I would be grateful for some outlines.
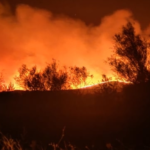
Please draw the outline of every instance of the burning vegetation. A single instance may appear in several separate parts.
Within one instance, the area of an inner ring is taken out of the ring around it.
[[[150,80],[150,71],[148,70],[149,62],[148,57],[149,43],[143,38],[138,34],[135,33],[135,30],[131,22],[128,22],[126,26],[123,26],[121,33],[115,34],[114,39],[115,44],[114,45],[114,53],[108,59],[108,63],[112,68],[115,77],[109,78],[104,74],[101,82],[115,81],[119,81],[131,83],[142,83],[146,82]],[[27,65],[22,65],[19,70],[18,74],[15,78],[16,83],[18,84],[21,89],[32,91],[36,91],[37,90],[42,91],[47,90],[49,91],[64,90],[86,87],[93,85],[95,85],[90,83],[93,77],[87,70],[85,67],[76,67],[78,66],[70,67],[66,67],[60,68],[54,59],[51,64],[47,64],[47,66],[42,70],[38,70],[36,66],[28,69]],[[4,84],[1,75],[1,90],[9,90],[9,91],[15,88],[11,82],[8,87]],[[97,84],[101,83],[97,81]]]
[[[133,19],[131,12],[124,10],[117,11],[110,15],[103,18],[102,23],[98,26],[88,26],[81,21],[62,16],[55,16],[49,12],[42,10],[32,8],[26,5],[22,5],[17,7],[14,15],[0,4],[0,29],[1,33],[0,38],[2,51],[1,52],[1,64],[0,68],[3,72],[0,76],[0,91],[11,91],[9,92],[0,92],[1,101],[0,102],[0,130],[11,132],[16,136],[23,126],[23,133],[16,138],[22,140],[15,140],[6,136],[0,132],[0,148],[5,150],[9,149],[13,150],[16,149],[21,150],[27,146],[26,150],[44,149],[37,144],[33,139],[44,140],[56,138],[53,143],[49,143],[45,150],[50,148],[55,150],[58,149],[64,150],[75,149],[70,141],[75,141],[83,146],[87,141],[92,143],[90,148],[84,145],[84,148],[93,150],[98,149],[118,150],[131,149],[136,150],[136,146],[130,145],[126,146],[117,138],[114,143],[109,141],[108,139],[119,137],[126,142],[133,142],[133,136],[138,146],[140,138],[146,145],[147,136],[150,132],[149,128],[150,124],[149,110],[150,104],[149,98],[150,96],[149,90],[150,84],[150,72],[149,65],[150,61],[149,54],[150,45],[148,41],[149,37],[143,34],[137,21]],[[58,134],[57,129],[61,129],[65,125],[59,142],[57,144]],[[99,146],[99,139],[106,138],[105,142]],[[10,82],[7,87],[4,78],[8,83],[12,77],[15,83]],[[140,144],[143,150],[150,147]],[[67,140],[64,132],[67,126],[66,135],[70,138]],[[114,17],[118,24],[113,23]],[[14,91],[16,88],[23,91]],[[27,134],[26,129],[32,132]],[[3,71],[4,67],[7,70]],[[85,139],[84,142],[80,139]],[[51,63],[45,63],[51,61]]]
[[[113,73],[110,68],[108,63],[104,63],[106,59],[111,56],[112,53],[114,42],[112,38],[115,34],[120,32],[122,28],[128,21],[132,22],[136,33],[139,34],[143,34],[143,32],[146,37],[149,33],[149,29],[145,32],[140,29],[140,24],[134,19],[133,15],[130,11],[126,10],[120,10],[116,11],[109,15],[104,17],[97,26],[89,25],[85,24],[83,21],[67,17],[68,16],[56,16],[50,12],[45,10],[40,9],[31,7],[27,5],[18,5],[12,14],[10,7],[0,4],[0,42],[1,40],[0,49],[1,49],[0,53],[1,57],[0,62],[0,71],[3,73],[4,79],[7,85],[11,82],[14,83],[16,90],[20,87],[15,83],[14,78],[18,73],[18,69],[23,63],[29,68],[36,66],[38,70],[44,70],[45,66],[54,58],[56,60],[61,64],[60,69],[64,68],[61,66],[66,66],[66,68],[77,66],[77,67],[82,68],[82,66],[86,67],[87,69],[94,77],[91,81],[87,81],[89,85],[95,84],[101,82],[101,75],[105,74],[110,77],[114,77]]]
[[[46,91],[51,91],[66,90],[76,88],[80,88],[80,86],[84,86],[88,83],[86,83],[87,78],[92,78],[92,74],[91,76],[87,71],[85,67],[72,67],[66,68],[64,67],[63,69],[59,70],[56,62],[54,60],[52,63],[47,65],[44,70],[38,71],[36,67],[37,66],[30,68],[32,69],[27,68],[27,66],[26,65],[22,65],[22,66],[19,70],[19,75],[15,77],[15,79],[20,86],[21,87],[26,90],[33,91],[37,91],[37,90],[41,91],[48,90]]]

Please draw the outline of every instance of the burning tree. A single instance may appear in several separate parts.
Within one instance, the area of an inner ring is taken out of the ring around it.
[[[73,87],[78,88],[79,84],[81,86],[86,86],[87,82],[86,84],[86,80],[88,77],[92,78],[93,76],[92,74],[91,76],[85,67],[81,67],[73,66],[75,67],[70,67],[69,70],[70,73],[69,74],[70,83]]]
[[[56,62],[57,61],[53,61],[51,64],[47,65],[43,72],[43,78],[45,85],[44,83],[45,89],[45,90],[49,90],[53,91],[65,89],[68,89],[69,84],[68,86],[67,82],[68,76],[66,69],[65,71],[65,67],[63,70],[58,70],[58,66]]]
[[[27,68],[27,67],[25,64],[21,66],[18,71],[19,71],[19,75],[15,77],[16,82],[18,83],[20,87],[24,88],[26,90],[44,90],[44,86],[42,80],[42,76],[40,72],[38,72],[36,66],[32,67],[31,69]]]
[[[64,67],[63,69],[58,69],[58,65],[57,65],[56,61],[51,62],[53,63],[47,65],[44,70],[38,71],[36,66],[35,66],[30,69],[25,65],[21,65],[23,66],[19,69],[19,75],[15,77],[16,82],[20,85],[23,89],[31,91],[35,91],[39,90],[41,91],[48,90],[53,91],[60,90],[69,89],[73,86],[74,87],[76,87],[84,82],[85,84],[86,80],[86,79],[89,75],[86,68],[84,67],[78,68],[80,67],[70,67],[68,71],[67,68]]]
[[[67,80],[67,76],[66,72],[64,72],[60,70],[57,69],[57,66],[55,61],[53,61],[53,63],[47,65],[45,69],[42,71],[38,71],[36,66],[32,67],[31,69],[27,68],[27,66],[26,65],[22,65],[22,66],[19,70],[19,75],[15,77],[16,82],[23,88],[26,90],[32,91],[36,91],[38,90],[42,91],[47,90],[61,90],[66,88],[65,85]]]
[[[127,25],[122,28],[122,32],[120,34],[116,34],[114,37],[115,43],[115,47],[114,54],[109,58],[108,59],[109,64],[111,65],[113,70],[119,77],[131,82],[135,83],[139,83],[148,81],[150,78],[150,73],[147,68],[147,56],[149,45],[146,40],[141,37],[140,35],[136,35],[135,32],[133,25],[129,22],[128,21]]]

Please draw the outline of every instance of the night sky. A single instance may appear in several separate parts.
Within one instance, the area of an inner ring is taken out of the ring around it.
[[[17,4],[27,4],[34,7],[46,9],[51,11],[52,13],[57,15],[64,14],[73,18],[78,18],[85,22],[87,24],[91,24],[96,25],[100,23],[101,18],[112,13],[116,10],[121,9],[126,9],[130,10],[133,14],[135,19],[139,21],[143,29],[144,28],[150,23],[150,18],[149,20],[150,14],[150,0],[142,0],[144,1],[138,0],[90,0],[6,0],[2,0],[3,4],[7,2],[11,7],[13,11]]]

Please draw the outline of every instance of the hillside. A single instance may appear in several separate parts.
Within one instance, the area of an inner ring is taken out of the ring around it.
[[[150,136],[150,128],[149,130],[150,122],[150,95],[149,88],[150,90],[150,85],[148,82],[147,84],[133,85],[126,85],[122,92],[112,93],[106,94],[108,93],[90,92],[85,89],[65,91],[57,91],[53,92],[49,91],[45,91],[41,92],[37,91],[34,92],[24,91],[4,92],[0,93],[0,130],[6,134],[10,134],[15,137],[19,138],[24,129],[26,133],[26,138],[33,140],[39,140],[47,143],[51,141],[58,142],[62,134],[62,130],[65,126],[65,140],[72,143],[76,145],[84,145],[88,143],[90,144],[94,142],[98,145],[104,144],[104,143],[115,140],[116,138],[126,143],[137,143],[140,141],[148,143]]]

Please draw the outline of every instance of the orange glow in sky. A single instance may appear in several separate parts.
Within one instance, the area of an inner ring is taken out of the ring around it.
[[[1,4],[0,5],[0,57],[1,55],[0,64],[0,71],[3,73],[4,79],[6,83],[13,82],[17,90],[20,87],[14,83],[14,78],[22,64],[26,64],[29,68],[35,65],[40,69],[46,66],[46,63],[51,63],[53,58],[58,61],[60,66],[76,66],[80,67],[85,66],[90,73],[95,77],[92,80],[88,81],[89,85],[95,84],[101,82],[101,75],[105,74],[109,76],[114,76],[110,68],[106,62],[107,58],[112,54],[113,48],[113,41],[112,37],[117,33],[121,31],[123,25],[125,25],[129,20],[133,22],[137,33],[141,33],[140,25],[133,17],[132,13],[127,10],[119,10],[103,18],[98,26],[86,25],[83,21],[75,19],[70,18],[66,16],[54,16],[51,12],[44,10],[31,7],[27,5],[18,5],[16,8],[15,14],[11,14],[11,12],[8,8]],[[143,32],[146,36],[150,31],[150,27]]]

